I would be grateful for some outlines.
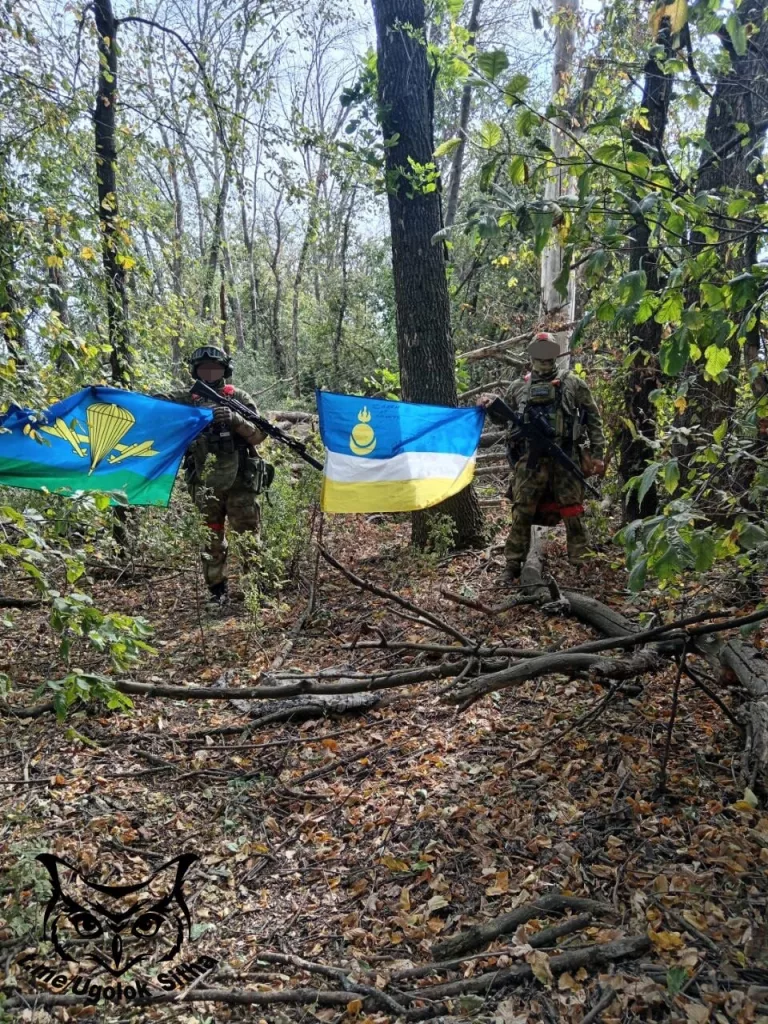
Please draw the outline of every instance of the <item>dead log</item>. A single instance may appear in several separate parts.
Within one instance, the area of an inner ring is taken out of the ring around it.
[[[0,595],[0,608],[26,608],[39,607],[42,603],[41,599],[37,598],[15,597]]]
[[[495,672],[483,674],[442,696],[442,701],[465,709],[486,694],[517,685],[534,678],[547,675],[593,672],[602,679],[630,679],[659,667],[659,654],[651,649],[646,649],[627,659],[605,657],[600,654],[573,650],[553,653],[526,660]]]
[[[452,958],[487,945],[498,937],[511,932],[528,921],[554,911],[573,910],[584,912],[615,915],[615,909],[610,905],[586,898],[566,896],[556,892],[544,896],[532,903],[526,904],[481,925],[476,925],[432,947],[435,956],[440,959]]]
[[[563,919],[559,924],[544,928],[527,938],[527,942],[533,949],[542,949],[556,945],[559,938],[571,934],[588,926],[593,918],[590,912]],[[468,960],[495,955],[500,952],[496,949],[493,953],[475,954],[469,954],[450,960],[431,963],[394,972],[391,976],[393,980],[398,982],[414,978],[426,977],[438,972],[449,971],[465,966]]]
[[[502,431],[492,431],[482,434],[480,439],[479,446],[482,449],[491,447],[504,440],[505,435],[505,431],[501,430]]]
[[[575,971],[581,968],[600,967],[624,959],[639,956],[650,948],[650,939],[642,935],[615,940],[611,942],[584,947],[549,958],[549,967],[554,975]],[[441,999],[473,992],[484,992],[509,985],[520,984],[534,977],[530,964],[524,963],[502,970],[489,971],[471,978],[423,988],[404,994],[411,999]]]
[[[737,638],[725,642],[715,639],[711,634],[765,617],[761,611],[752,615],[694,628],[685,636],[673,635],[648,644],[647,650],[657,657],[664,655],[680,655],[684,649],[703,657],[711,664],[732,674],[749,697],[742,714],[747,724],[745,746],[742,757],[742,779],[752,789],[760,782],[763,786],[768,778],[768,665],[761,652]],[[597,599],[572,591],[564,591],[560,610],[568,612],[607,637],[626,638],[650,633],[649,642],[655,630],[641,631],[638,626]],[[453,698],[468,697],[468,686],[475,686],[480,693],[490,677],[480,677],[451,694]],[[537,564],[535,558],[531,563],[530,579],[535,582]],[[709,612],[693,619],[718,618]],[[652,659],[643,671],[651,670],[655,667]],[[690,676],[696,681],[695,673]]]
[[[525,341],[529,341],[531,337],[531,332],[526,333],[466,352],[457,354],[459,358],[468,362],[473,362],[496,357],[515,345]],[[525,358],[514,359],[514,364],[519,365],[521,367],[525,366],[527,361]]]
[[[317,419],[317,414],[296,410],[277,410],[270,411],[263,415],[272,422],[281,421],[292,423],[311,423]]]
[[[364,712],[375,709],[381,703],[382,697],[377,693],[352,693],[335,696],[318,694],[310,696],[301,696],[280,701],[270,702],[268,713],[264,714],[264,705],[258,705],[258,709],[249,701],[232,698],[231,703],[240,713],[249,714],[255,717],[254,726],[261,726],[280,721],[294,721]]]
[[[360,676],[341,677],[337,682],[320,683],[316,677],[300,678],[294,683],[238,688],[237,695],[242,700],[271,700],[296,696],[364,693],[457,676],[466,671],[470,658],[457,662],[401,671]],[[233,694],[230,689],[218,687],[189,687],[161,684],[146,684],[128,680],[116,679],[111,681],[115,689],[132,696],[161,697],[177,700],[230,700]],[[28,708],[16,708],[6,703],[0,703],[0,711],[21,718],[32,718],[55,711],[53,701]],[[505,663],[498,661],[496,667]]]

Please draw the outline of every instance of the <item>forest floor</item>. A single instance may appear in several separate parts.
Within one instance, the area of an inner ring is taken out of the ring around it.
[[[0,955],[7,984],[32,992],[17,958],[36,949],[47,886],[33,856],[49,850],[105,877],[107,863],[134,882],[185,850],[198,854],[185,883],[193,924],[188,959],[204,953],[219,961],[197,988],[344,990],[337,980],[290,963],[290,956],[339,968],[356,981],[394,993],[529,963],[535,977],[449,999],[436,1019],[528,1024],[579,1021],[768,1022],[768,814],[752,807],[737,783],[740,736],[718,707],[684,683],[669,755],[666,793],[656,793],[676,669],[673,663],[643,680],[642,694],[604,702],[606,690],[589,680],[550,676],[486,697],[461,713],[439,700],[450,678],[383,691],[377,709],[332,719],[259,725],[226,701],[134,697],[133,712],[80,711],[58,725],[51,715],[6,722],[0,761],[0,864],[5,874],[5,895],[0,898]],[[117,579],[95,581],[93,593],[112,609],[145,616],[155,625],[157,654],[130,676],[138,681],[196,685],[252,686],[280,652],[308,597],[303,579],[257,622],[237,605],[219,616],[200,610],[195,563],[180,569],[138,569]],[[407,552],[407,525],[337,516],[323,541],[345,567],[443,617],[472,638],[532,649],[573,644],[595,636],[584,625],[523,605],[493,616],[448,601],[442,587],[493,604],[506,597],[500,552],[495,548],[430,562]],[[439,656],[343,646],[358,641],[452,642],[445,635],[359,588],[321,561],[313,615],[296,636],[282,669],[316,674],[320,668],[375,671],[439,663]],[[396,1022],[396,1012],[347,990],[343,1005],[249,1007],[191,1003],[144,1008],[72,1007],[16,1009],[16,1020]],[[588,897],[606,906],[541,952],[527,940],[563,917],[542,913],[485,947],[475,948],[460,967],[405,981],[397,973],[436,960],[434,946],[456,933],[553,892]],[[42,609],[23,611],[24,630],[0,633],[0,659],[18,681],[9,702],[26,707],[58,658]],[[559,530],[547,542],[548,563],[562,585],[580,588],[627,613],[624,574],[603,557],[577,572],[566,565]],[[651,944],[639,958],[552,974],[549,956],[621,938],[648,935]],[[588,1018],[604,994],[608,1006]]]

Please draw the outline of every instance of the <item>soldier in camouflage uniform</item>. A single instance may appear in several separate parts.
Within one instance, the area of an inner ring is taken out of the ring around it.
[[[505,549],[508,577],[518,579],[530,546],[531,526],[536,522],[551,524],[562,518],[565,525],[569,562],[579,564],[590,548],[583,520],[584,486],[566,468],[550,457],[540,457],[536,466],[529,469],[527,443],[516,437],[514,424],[508,424],[507,448],[512,468],[508,493],[513,505],[513,517]],[[557,375],[556,360],[561,352],[551,334],[536,334],[528,350],[532,360],[532,372],[523,379],[514,382],[504,400],[512,409],[523,414],[529,405],[538,405],[556,432],[556,442],[582,469],[586,476],[605,474],[603,456],[605,443],[600,414],[589,388],[578,376],[568,371]],[[486,409],[496,396],[483,394],[477,403]],[[589,442],[589,453],[584,448],[584,433]]]
[[[256,453],[256,447],[266,436],[258,427],[224,406],[216,405],[185,390],[162,396],[180,404],[214,407],[214,422],[194,440],[184,457],[185,480],[191,496],[205,518],[210,534],[202,559],[204,578],[214,602],[224,604],[227,599],[226,563],[227,559],[226,520],[233,531],[259,533],[261,516],[258,495],[265,485],[265,465]],[[215,346],[206,346],[196,350],[190,358],[189,367],[192,377],[201,379],[215,389],[257,411],[251,396],[227,383],[232,374],[232,363],[227,353]]]

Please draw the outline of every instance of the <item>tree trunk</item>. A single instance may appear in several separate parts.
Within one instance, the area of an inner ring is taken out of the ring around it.
[[[386,159],[399,361],[404,401],[456,406],[455,353],[451,330],[444,246],[431,241],[442,225],[439,189],[429,193],[412,185],[410,160],[429,166],[434,160],[432,82],[425,44],[425,8],[423,0],[373,0],[378,44],[378,98],[384,141],[398,140],[386,148]],[[436,508],[437,512],[450,515],[455,527],[455,544],[460,547],[478,543],[482,533],[482,515],[474,492],[469,487]],[[412,541],[420,547],[428,541],[430,513],[413,513]]]
[[[551,330],[562,324],[572,324],[575,319],[575,277],[569,273],[565,297],[554,286],[565,267],[565,252],[555,236],[543,252],[541,270],[541,317]],[[555,30],[555,49],[552,78],[552,102],[557,107],[564,107],[570,87],[575,43],[575,29],[579,11],[578,0],[557,0],[553,18]],[[550,147],[554,154],[555,169],[545,183],[544,200],[554,204],[559,196],[573,192],[573,181],[567,165],[568,150],[562,117],[556,117],[550,128]],[[568,368],[569,358],[566,354],[559,365],[564,369]],[[570,328],[567,337],[569,343]]]
[[[125,268],[119,258],[119,215],[116,184],[116,161],[115,122],[117,82],[117,49],[116,38],[118,27],[112,8],[111,0],[94,0],[93,9],[98,36],[99,74],[95,107],[93,111],[99,222],[102,240],[102,255],[106,281],[108,333],[112,379],[115,384],[125,386],[131,381],[131,357]]]
[[[275,293],[272,306],[272,313],[270,327],[272,348],[276,374],[280,378],[288,377],[288,369],[286,355],[281,336],[280,325],[280,312],[282,301],[282,278],[279,264],[282,248],[282,225],[280,217],[280,208],[282,201],[282,192],[276,203],[273,214],[276,234],[274,251],[270,265],[275,282]]]
[[[451,167],[450,183],[448,190],[444,222],[446,227],[453,225],[457,211],[466,145],[471,106],[472,85],[467,80],[462,90],[458,128],[456,133],[460,141],[454,152]],[[467,27],[468,36],[467,43],[473,45],[478,31],[480,10],[482,5],[482,0],[474,0]]]
[[[334,384],[338,387],[340,379],[340,367],[344,320],[348,304],[348,264],[347,260],[351,219],[354,207],[356,192],[356,186],[352,191],[343,225],[340,251],[341,273],[341,286],[339,300],[339,306],[332,354],[333,364]]]
[[[754,0],[736,9],[738,18],[746,26],[752,24],[754,31],[748,38],[746,53],[739,57],[725,28],[720,29],[721,42],[731,58],[731,69],[718,79],[708,113],[697,184],[697,194],[728,194],[731,190],[752,196],[751,207],[738,215],[738,223],[726,215],[727,201],[721,205],[713,223],[720,232],[718,251],[721,267],[729,279],[749,270],[756,261],[761,221],[751,213],[765,201],[761,156],[768,117],[768,28],[764,24],[768,0]],[[689,391],[689,402],[694,416],[705,430],[711,431],[732,415],[735,407],[740,359],[740,346],[735,338],[729,342],[731,361],[728,377],[721,383],[705,379],[700,372]],[[747,367],[757,358],[759,350],[760,316],[745,339],[744,358]],[[694,250],[705,241],[699,236],[694,236]],[[741,125],[748,127],[744,135],[738,130]],[[745,221],[755,225],[751,232]]]
[[[206,264],[201,307],[201,317],[205,319],[210,317],[214,282],[224,230],[224,219],[230,182],[231,172],[229,157],[225,155],[225,164],[214,217],[213,231]]]
[[[304,272],[311,246],[317,234],[317,199],[314,194],[310,201],[308,220],[300,252],[293,284],[291,328],[292,350],[292,358],[294,377],[294,395],[298,397],[300,393],[299,366],[299,315],[300,293]]]
[[[625,404],[637,435],[622,427],[617,437],[619,475],[623,482],[643,473],[652,452],[650,445],[656,431],[656,410],[650,399],[651,393],[661,385],[658,357],[663,327],[652,317],[632,329],[641,349],[629,373],[624,394]],[[644,89],[641,107],[645,109],[648,128],[638,122],[633,125],[631,144],[632,149],[646,154],[653,163],[660,163],[672,92],[673,76],[663,70],[652,54],[646,62]],[[647,290],[656,291],[660,286],[656,251],[650,247],[651,229],[642,214],[637,213],[630,234],[629,271],[645,271]],[[628,522],[653,515],[656,511],[658,500],[656,488],[652,485],[640,504],[637,489],[628,494],[624,503],[624,520]],[[664,18],[653,46],[663,48],[665,59],[673,56],[670,19]]]
[[[223,272],[226,278],[228,289],[228,301],[234,324],[236,350],[241,353],[245,348],[245,335],[241,303],[236,287],[232,262],[228,244],[228,240],[224,230],[222,241],[222,252]]]

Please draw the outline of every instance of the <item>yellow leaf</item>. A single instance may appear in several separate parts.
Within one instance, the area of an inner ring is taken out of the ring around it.
[[[336,751],[338,748],[338,743],[333,739],[327,738],[322,741],[322,746],[332,751]]]
[[[687,400],[684,396],[680,396],[675,400],[674,405],[678,412],[682,414],[686,410],[687,406]]]
[[[580,987],[571,974],[567,972],[565,972],[558,977],[558,989],[562,991],[579,989]]]
[[[509,875],[508,871],[500,871],[496,873],[494,884],[486,890],[486,895],[491,896],[504,894],[509,890]]]
[[[684,943],[683,938],[679,932],[663,931],[665,930],[657,931],[649,930],[648,935],[652,943],[659,949],[666,951],[683,948]]]
[[[357,1015],[362,1009],[363,1004],[361,999],[357,998],[348,1003],[346,1008],[348,1015]]]
[[[84,260],[92,260],[96,258],[96,254],[93,248],[89,246],[84,246],[80,252],[80,257]]]
[[[391,855],[384,855],[379,862],[393,871],[405,871],[409,870],[409,865],[405,862],[396,858]]]
[[[399,905],[401,909],[406,911],[411,909],[411,904],[409,891],[409,887],[402,887],[399,898]]]
[[[755,809],[754,806],[746,800],[740,800],[731,805],[731,808],[739,811],[752,813]]]
[[[542,951],[533,951],[526,955],[526,960],[530,966],[535,977],[546,987],[550,987],[554,979],[550,965],[550,960],[548,955]]]
[[[60,268],[63,267],[63,261],[61,257],[57,255],[50,255],[46,257],[46,263],[48,267],[56,267]]]
[[[757,797],[752,790],[747,786],[744,791],[744,795],[743,797],[744,801],[748,803],[752,808],[756,809],[759,805],[759,801]]]

